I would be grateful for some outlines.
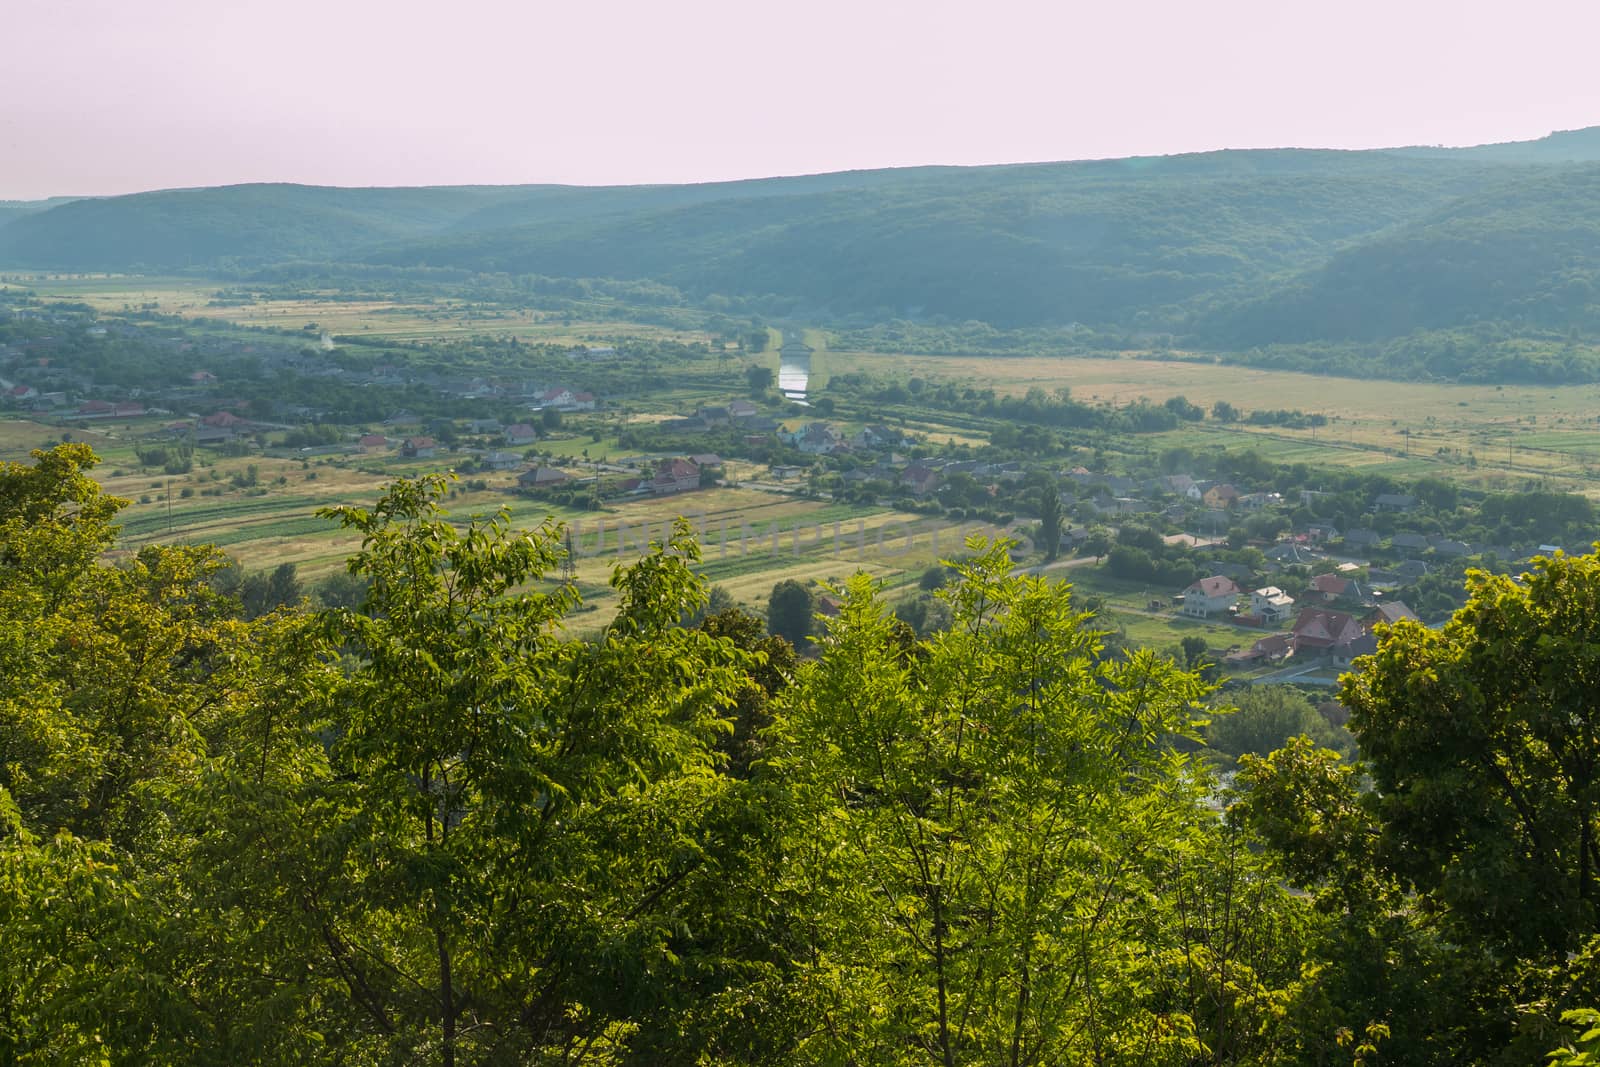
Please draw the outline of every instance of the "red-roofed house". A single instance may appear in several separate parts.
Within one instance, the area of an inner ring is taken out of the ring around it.
[[[388,450],[390,440],[383,434],[366,434],[359,439],[358,446],[363,453],[371,453]]]
[[[1299,614],[1292,631],[1296,655],[1331,655],[1337,658],[1368,633],[1366,627],[1352,616],[1343,612],[1308,607]]]
[[[406,458],[433,458],[437,453],[437,442],[431,436],[407,437],[402,444],[401,453]]]
[[[1194,617],[1207,617],[1214,614],[1227,612],[1229,608],[1235,605],[1240,594],[1240,589],[1232,579],[1218,575],[1199,580],[1185,589],[1182,613]]]
[[[101,400],[90,400],[80,406],[77,412],[78,416],[89,417],[107,417],[113,415],[116,406],[109,402]]]
[[[651,493],[658,495],[666,495],[698,489],[700,485],[700,467],[689,459],[673,459],[662,462],[657,473],[650,483]]]

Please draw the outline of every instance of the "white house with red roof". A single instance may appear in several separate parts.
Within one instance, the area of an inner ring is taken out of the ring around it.
[[[1241,592],[1239,586],[1230,578],[1218,574],[1195,582],[1184,590],[1184,602],[1181,610],[1182,614],[1194,617],[1208,617],[1215,614],[1225,613],[1236,604]]]

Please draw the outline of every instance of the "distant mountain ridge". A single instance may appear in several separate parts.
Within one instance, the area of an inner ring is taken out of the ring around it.
[[[1600,334],[1600,126],[1502,145],[1360,151],[1285,149],[982,167],[918,167],[687,185],[580,187],[555,185],[353,189],[274,184],[156,192],[38,205],[0,205],[0,265],[68,270],[241,271],[299,261],[658,281],[690,296],[776,297],[818,321],[978,321],[1002,327],[1068,325],[1171,331],[1201,344],[1240,345],[1379,338],[1488,320]]]

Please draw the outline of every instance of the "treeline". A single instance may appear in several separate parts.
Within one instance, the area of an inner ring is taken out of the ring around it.
[[[112,565],[118,502],[98,492],[84,446],[64,445],[0,472],[0,1056],[14,1063],[1124,1064],[1527,1063],[1585,1035],[1560,1021],[1565,1009],[1600,1003],[1591,778],[1600,756],[1585,722],[1600,558],[1553,561],[1524,583],[1479,577],[1470,607],[1441,633],[1402,623],[1340,692],[1362,763],[1301,741],[1253,755],[1297,723],[1335,743],[1294,700],[1250,700],[1236,730],[1209,728],[1208,685],[1170,659],[1137,649],[1111,655],[1063,586],[1014,574],[1004,545],[975,544],[936,593],[950,624],[924,640],[891,614],[866,575],[850,578],[806,661],[737,610],[709,615],[688,529],[615,575],[618,614],[590,638],[569,637],[560,624],[577,607],[558,526],[513,531],[504,518],[458,523],[441,510],[446,480],[396,481],[376,504],[325,513],[362,540],[337,607],[243,616],[296,593],[287,571],[234,583],[214,548],[152,545]],[[1207,738],[1238,755],[1238,788],[1225,791],[1196,752]]]

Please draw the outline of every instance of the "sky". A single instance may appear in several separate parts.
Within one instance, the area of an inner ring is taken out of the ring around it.
[[[1119,0],[1112,2],[993,0],[3,0],[0,28],[0,200],[263,181],[348,185],[685,182],[916,164],[972,164],[1162,154],[1232,147],[1366,147],[1513,141],[1600,123],[1600,77],[1594,75],[1600,8],[1593,0],[1498,2],[1414,0]]]

